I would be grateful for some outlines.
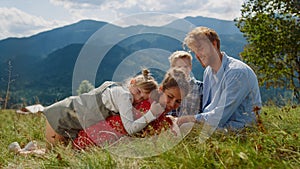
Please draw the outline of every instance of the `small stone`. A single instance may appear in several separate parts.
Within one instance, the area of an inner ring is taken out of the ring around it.
[[[21,150],[29,151],[38,149],[37,142],[35,141],[31,141]]]
[[[11,143],[8,147],[9,151],[17,153],[21,150],[20,144],[19,146],[18,142],[15,142]]]

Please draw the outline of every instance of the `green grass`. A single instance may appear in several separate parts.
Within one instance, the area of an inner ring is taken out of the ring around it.
[[[156,156],[143,158],[131,158],[121,157],[104,150],[97,147],[92,148],[88,151],[76,151],[72,149],[70,145],[66,146],[57,146],[47,151],[45,155],[41,156],[33,155],[24,156],[18,155],[8,151],[8,145],[12,142],[17,141],[22,147],[32,140],[36,140],[42,148],[46,148],[46,142],[44,138],[44,124],[45,120],[42,114],[28,115],[21,115],[17,114],[12,110],[0,110],[0,136],[1,140],[0,145],[0,168],[146,168],[244,168],[259,168],[263,169],[268,168],[300,168],[300,143],[299,139],[300,129],[300,107],[293,107],[289,106],[281,108],[275,107],[263,107],[261,117],[264,126],[264,130],[256,128],[250,129],[246,129],[237,134],[235,133],[224,134],[216,132],[204,142],[200,141],[201,126],[197,125],[181,142],[171,149]],[[135,146],[143,146],[138,143]]]

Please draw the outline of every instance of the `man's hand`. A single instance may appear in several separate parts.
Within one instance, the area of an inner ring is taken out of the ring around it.
[[[171,119],[173,124],[177,124],[177,117],[175,117],[171,115],[167,115],[165,116]]]
[[[178,117],[176,121],[178,126],[180,126],[184,123],[192,122],[195,123],[196,121],[195,117],[193,116],[195,115],[186,115],[188,116],[184,116]]]

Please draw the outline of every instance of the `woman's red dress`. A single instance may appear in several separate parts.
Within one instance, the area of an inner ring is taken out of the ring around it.
[[[85,129],[86,130],[81,130],[78,134],[77,138],[73,139],[73,144],[74,148],[81,149],[85,149],[86,147],[98,145],[96,146],[102,146],[111,144],[115,142],[123,136],[128,134],[125,129],[122,123],[120,115],[113,115],[100,122]],[[159,134],[163,130],[169,129],[172,124],[171,119],[165,116],[164,112],[160,117],[150,123],[140,132],[136,133],[136,136],[145,137],[151,135]],[[135,119],[140,118],[146,112],[150,109],[151,104],[148,100],[140,102],[138,105],[135,105],[135,109],[138,110],[134,112]]]

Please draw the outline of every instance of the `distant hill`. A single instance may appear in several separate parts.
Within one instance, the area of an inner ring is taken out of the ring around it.
[[[87,41],[95,51],[91,56],[83,56],[85,61],[93,60],[94,55],[105,55],[101,63],[98,67],[95,83],[96,86],[100,84],[105,80],[111,80],[121,63],[130,68],[141,64],[150,65],[167,68],[168,64],[167,58],[169,54],[177,50],[182,50],[182,36],[185,32],[181,32],[176,28],[184,27],[186,23],[198,26],[208,26],[214,29],[219,33],[221,40],[221,48],[230,55],[237,58],[246,43],[242,35],[234,25],[234,22],[202,17],[186,17],[186,19],[176,20],[166,25],[159,27],[154,27],[141,25],[125,27],[121,27],[104,22],[91,20],[83,20],[79,22],[24,38],[8,38],[0,41],[0,78],[6,79],[7,61],[11,60],[13,67],[13,74],[17,74],[18,76],[12,85],[11,102],[17,103],[26,102],[36,102],[37,100],[43,104],[50,104],[72,94],[72,79],[75,64]],[[198,62],[194,58],[193,73],[198,79],[202,79],[202,75],[203,69]],[[3,97],[6,89],[6,84],[3,80],[0,84],[0,96]],[[88,65],[84,74],[87,79],[92,76]],[[163,73],[155,69],[153,71],[161,80]],[[107,33],[101,33],[104,29],[108,29]],[[162,50],[162,57],[157,50]],[[146,53],[146,50],[150,50],[150,55]],[[119,76],[124,76],[120,70]],[[127,59],[131,57],[139,59]],[[151,50],[154,52],[151,57]],[[161,57],[161,60],[156,59]]]
[[[192,23],[197,26],[204,26],[212,28],[219,34],[241,34],[241,33],[237,27],[236,27],[234,22],[232,21],[219,20],[219,19],[203,17],[199,16],[197,17],[187,17],[184,19]]]
[[[192,17],[189,16],[184,18],[184,21],[180,20],[176,20],[169,24],[168,25],[179,25],[185,21],[185,22],[189,22],[194,25],[197,26],[205,26],[213,29],[219,34],[241,34],[241,33],[237,27],[236,27],[234,22],[233,21],[229,21],[221,20],[213,18],[203,17],[202,16]]]
[[[90,20],[84,20],[77,23],[58,28],[52,30],[39,33],[30,37],[22,38],[8,38],[0,41],[0,52],[1,50],[0,61],[2,62],[9,58],[14,56],[25,55],[37,55],[41,57],[47,57],[47,55],[56,50],[64,47],[70,44],[77,43],[81,43],[81,44],[85,43],[88,38],[96,31],[101,27],[108,23]]]

